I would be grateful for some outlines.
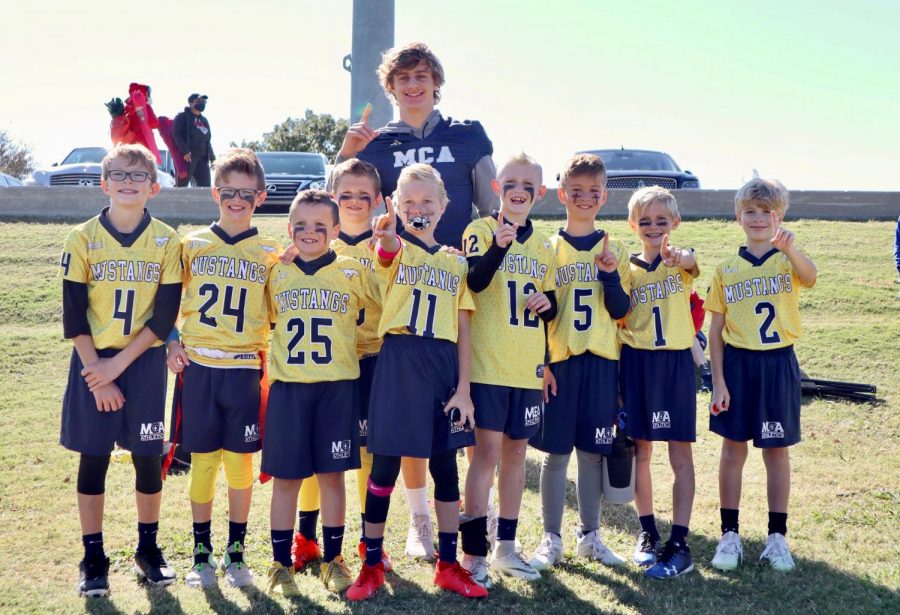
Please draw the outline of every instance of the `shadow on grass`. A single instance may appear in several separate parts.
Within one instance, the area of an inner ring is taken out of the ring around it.
[[[143,587],[146,593],[150,608],[148,615],[164,614],[169,615],[173,614],[176,615],[185,613],[178,598],[171,593],[169,587],[157,587],[144,583]]]

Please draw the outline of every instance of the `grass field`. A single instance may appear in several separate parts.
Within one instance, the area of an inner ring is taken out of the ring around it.
[[[574,485],[570,484],[565,521],[568,562],[533,584],[502,580],[487,600],[474,604],[433,589],[429,567],[402,558],[407,513],[403,496],[395,497],[385,545],[394,556],[395,572],[388,577],[388,591],[355,610],[366,613],[592,613],[900,613],[900,376],[900,303],[892,259],[893,223],[799,222],[788,224],[820,269],[817,287],[801,295],[804,335],[796,347],[802,369],[815,377],[875,383],[885,403],[866,405],[809,399],[803,402],[803,442],[792,450],[794,479],[788,536],[798,567],[794,574],[784,575],[754,566],[766,535],[765,479],[760,454],[753,452],[746,466],[741,521],[747,562],[736,574],[719,573],[708,566],[718,538],[717,474],[719,439],[706,430],[706,395],[698,397],[697,488],[690,540],[698,570],[673,582],[650,582],[635,567],[613,570],[574,558],[574,531],[577,521]],[[0,356],[0,506],[0,613],[234,613],[347,612],[348,603],[327,593],[314,575],[299,576],[304,598],[292,601],[266,595],[263,577],[270,557],[268,521],[269,485],[258,487],[250,521],[248,560],[257,574],[256,587],[246,592],[222,587],[205,592],[188,589],[181,581],[168,589],[150,590],[137,586],[130,569],[136,534],[131,464],[112,464],[107,483],[105,543],[113,564],[108,599],[79,600],[74,592],[81,547],[74,493],[77,457],[58,446],[59,417],[71,344],[62,339],[60,292],[55,266],[68,225],[0,223],[0,342],[6,350]],[[173,476],[165,483],[160,541],[181,579],[189,569],[192,546],[186,476]],[[701,221],[687,223],[673,235],[673,244],[696,247],[703,274],[697,287],[705,292],[714,264],[739,246],[741,231],[735,223]],[[519,528],[521,540],[530,554],[540,540],[539,455],[529,452],[526,490]],[[607,506],[603,513],[603,539],[622,555],[630,555],[638,525],[632,506]],[[658,518],[666,535],[671,515],[670,474],[664,450],[658,446],[653,466]],[[346,555],[354,572],[359,566],[355,553],[358,512],[354,495],[348,495]],[[213,523],[214,543],[220,548],[228,531],[222,478]],[[284,218],[260,219],[261,230],[279,237],[284,236]],[[604,221],[613,236],[637,247],[622,221]],[[560,225],[553,221],[540,223],[548,231]]]

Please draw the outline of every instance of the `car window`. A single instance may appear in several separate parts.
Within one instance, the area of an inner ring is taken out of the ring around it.
[[[61,165],[72,164],[100,163],[108,151],[103,148],[78,148],[70,152],[62,162]]]
[[[5,177],[5,178],[9,186],[21,186],[23,185],[21,181],[14,177],[8,176]]]
[[[325,172],[324,158],[316,154],[304,155],[290,155],[276,154],[260,152],[258,155],[267,175],[272,174],[288,174],[305,175],[324,176]]]
[[[594,152],[603,160],[607,169],[628,171],[637,170],[671,172],[680,172],[680,169],[673,159],[666,154],[659,152],[650,152],[627,150],[603,150]]]

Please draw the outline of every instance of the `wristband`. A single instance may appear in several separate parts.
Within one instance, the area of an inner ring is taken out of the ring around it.
[[[388,261],[392,261],[396,255],[400,251],[389,252],[384,249],[380,243],[379,243],[377,247],[377,255],[381,260]]]

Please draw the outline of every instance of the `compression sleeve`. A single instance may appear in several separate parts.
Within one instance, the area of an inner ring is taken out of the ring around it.
[[[603,286],[604,300],[604,306],[612,319],[617,320],[624,317],[627,313],[630,306],[630,299],[627,293],[623,289],[618,271],[611,272],[600,272],[599,276]]]
[[[154,302],[153,315],[145,324],[160,340],[166,340],[172,331],[174,327],[180,306],[182,291],[182,282],[176,283],[160,284],[157,290]]]
[[[88,289],[87,284],[63,279],[63,320],[64,336],[67,340],[82,335],[92,335],[87,317],[88,305]]]

